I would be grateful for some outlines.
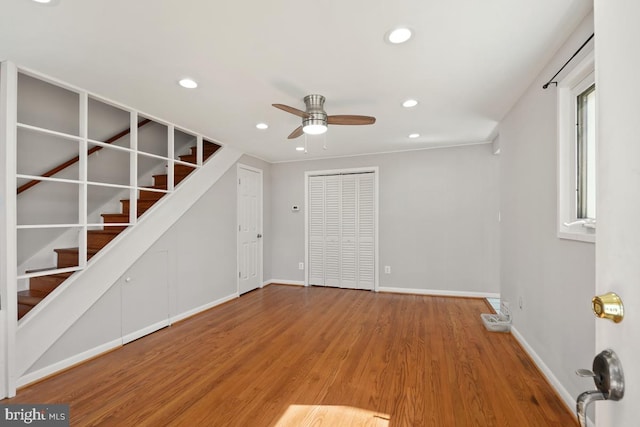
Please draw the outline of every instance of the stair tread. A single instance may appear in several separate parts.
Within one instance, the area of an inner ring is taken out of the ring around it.
[[[74,247],[72,248],[58,248],[53,250],[57,253],[75,253],[79,251],[79,247]],[[87,254],[95,254],[100,250],[98,249],[87,248]]]
[[[74,272],[67,272],[65,273],[57,273],[41,276],[36,276],[38,277],[42,277],[46,278],[49,277],[64,278],[68,278]],[[25,271],[25,274],[27,274],[49,270],[56,270],[59,268],[57,267],[53,267],[51,268],[42,269],[34,270],[29,270]]]
[[[34,306],[44,299],[48,294],[47,292],[36,290],[26,290],[24,291],[20,291],[16,294],[18,294],[18,300],[19,304]]]
[[[103,230],[87,230],[88,234],[114,234],[116,235],[120,233],[120,231],[114,230],[105,229]]]

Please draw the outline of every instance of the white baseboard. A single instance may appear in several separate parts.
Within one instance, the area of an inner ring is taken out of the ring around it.
[[[567,407],[572,411],[575,412],[576,400],[561,383],[542,359],[529,344],[516,328],[512,326],[511,331],[512,334],[539,369],[564,402]],[[593,427],[596,425],[588,418],[588,426]]]
[[[170,325],[169,319],[164,319],[160,321],[133,332],[123,336],[122,339],[123,344],[126,344],[157,331]]]
[[[172,324],[207,310],[224,303],[239,297],[239,294],[236,292],[232,294],[209,303],[193,309],[187,311],[177,315],[170,318],[170,323]]]
[[[63,370],[117,348],[122,346],[124,341],[120,338],[104,344],[53,364],[46,367],[20,377],[17,382],[17,387],[21,387]]]
[[[378,287],[378,292],[400,293],[421,295],[438,296],[461,297],[484,298],[499,298],[501,294],[497,293],[475,292],[461,291],[439,290],[408,288],[382,287]]]
[[[272,280],[265,281],[263,285],[263,287],[268,285],[271,284],[279,284],[290,285],[301,286],[305,286],[305,285],[304,281],[285,280],[277,279],[270,279]]]

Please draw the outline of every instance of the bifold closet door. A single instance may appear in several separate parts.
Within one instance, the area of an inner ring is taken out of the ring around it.
[[[375,182],[373,173],[320,176],[308,177],[308,204],[309,284],[360,289],[374,289],[375,249]]]

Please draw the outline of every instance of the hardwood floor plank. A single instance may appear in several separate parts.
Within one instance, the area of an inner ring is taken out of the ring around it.
[[[59,375],[20,390],[17,397],[2,403],[69,403],[72,426],[296,426],[303,425],[326,426],[346,425],[379,426],[577,426],[572,413],[567,409],[511,335],[486,331],[478,315],[489,310],[484,300],[391,294],[314,287],[308,288],[272,285],[248,294],[141,339]]]

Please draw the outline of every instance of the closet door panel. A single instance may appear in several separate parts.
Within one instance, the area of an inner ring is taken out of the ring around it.
[[[341,199],[342,209],[341,222],[342,220],[341,249],[342,270],[341,273],[341,283],[342,287],[351,288],[358,288],[358,271],[357,242],[358,232],[357,209],[357,175],[344,175],[342,178],[342,195]]]
[[[308,183],[308,228],[309,238],[308,259],[309,285],[324,285],[325,280],[324,276],[325,265],[324,256],[324,198],[325,186],[324,177],[310,177]]]
[[[364,174],[358,175],[358,189],[357,194],[358,216],[358,259],[357,263],[358,267],[358,288],[373,290],[375,281],[375,181],[375,177],[373,173]]]
[[[341,184],[341,176],[338,175],[334,176],[327,176],[325,179],[325,266],[325,285],[330,286],[337,287],[341,286]]]

